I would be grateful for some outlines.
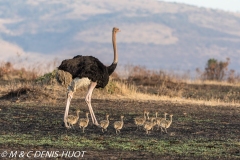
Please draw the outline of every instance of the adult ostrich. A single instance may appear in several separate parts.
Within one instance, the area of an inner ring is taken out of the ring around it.
[[[107,85],[109,80],[109,76],[113,73],[116,67],[118,62],[118,58],[116,40],[116,33],[120,31],[118,28],[114,27],[112,31],[112,39],[114,55],[114,59],[112,64],[110,66],[106,66],[96,58],[92,56],[83,56],[79,55],[74,57],[71,59],[63,60],[61,64],[58,68],[58,70],[61,70],[70,73],[72,77],[72,80],[67,90],[67,100],[64,118],[65,127],[69,128],[70,127],[67,123],[67,118],[69,110],[70,103],[72,98],[73,98],[73,95],[77,88],[88,85],[88,91],[85,100],[89,108],[93,124],[99,126],[98,122],[93,111],[91,103],[91,98],[94,88],[103,88]]]

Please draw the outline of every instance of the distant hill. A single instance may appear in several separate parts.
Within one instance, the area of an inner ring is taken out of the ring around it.
[[[141,65],[151,69],[186,70],[193,70],[198,67],[204,69],[204,65],[209,58],[216,58],[220,60],[225,60],[228,56],[231,60],[230,68],[239,71],[240,65],[240,14],[222,11],[195,7],[193,6],[175,3],[170,3],[153,0],[123,0],[119,1],[105,0],[98,1],[94,0],[77,1],[71,0],[64,0],[50,1],[46,0],[36,1],[31,1],[20,0],[16,1],[0,1],[0,61],[13,61],[18,64],[21,61],[14,59],[20,57],[23,64],[29,61],[48,61],[52,60],[56,57],[60,60],[72,57],[77,54],[86,55],[92,55],[97,57],[107,65],[111,63],[113,56],[111,37],[111,33],[112,27],[116,26],[120,28],[122,32],[117,35],[117,40],[120,65],[128,64]]]

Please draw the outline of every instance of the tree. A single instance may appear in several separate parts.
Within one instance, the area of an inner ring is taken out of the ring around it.
[[[217,60],[213,58],[214,59],[209,59],[207,62],[204,74],[203,75],[204,79],[207,80],[215,80],[220,81],[224,80],[224,79],[227,74],[228,68],[229,62],[230,64],[230,59],[228,58],[227,57],[226,61],[222,61],[218,62],[218,60]]]

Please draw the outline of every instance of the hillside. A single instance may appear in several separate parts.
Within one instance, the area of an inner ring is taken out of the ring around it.
[[[77,54],[88,55],[94,55],[108,65],[112,60],[111,28],[115,26],[119,27],[122,32],[117,35],[117,39],[120,63],[120,66],[126,64],[142,65],[152,69],[165,69],[178,71],[187,70],[193,71],[196,67],[203,68],[208,58],[216,58],[220,60],[225,60],[228,56],[231,60],[230,68],[239,71],[240,65],[240,60],[239,56],[240,50],[240,14],[202,8],[182,4],[165,2],[152,0],[134,0],[130,1],[124,0],[120,1],[102,0],[100,2],[95,0],[81,1],[64,0],[52,1],[43,0],[39,1],[28,1],[20,0],[15,2],[5,1],[0,2],[0,42],[1,46],[0,53],[0,61],[12,61],[16,64],[20,63],[25,65],[28,61],[40,62],[53,61],[54,57],[60,61],[65,58],[70,58]]]

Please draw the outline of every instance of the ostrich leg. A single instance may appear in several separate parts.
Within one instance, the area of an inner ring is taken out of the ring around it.
[[[71,100],[73,97],[73,95],[77,88],[87,85],[91,84],[90,83],[90,80],[88,78],[84,78],[78,79],[80,78],[75,78],[68,87],[67,92],[67,102],[65,111],[64,116],[64,120],[65,126],[66,128],[70,128],[70,127],[67,123],[67,118],[69,110]]]
[[[64,123],[66,128],[70,128],[70,127],[67,122],[67,118],[69,110],[70,103],[73,96],[73,92],[72,91],[68,91],[67,96],[67,102],[65,111],[64,116]]]
[[[92,93],[97,84],[97,82],[91,82],[89,86],[89,87],[85,100],[87,104],[88,105],[92,120],[93,124],[97,125],[98,127],[99,125],[96,118],[93,110],[91,104],[91,99]]]

